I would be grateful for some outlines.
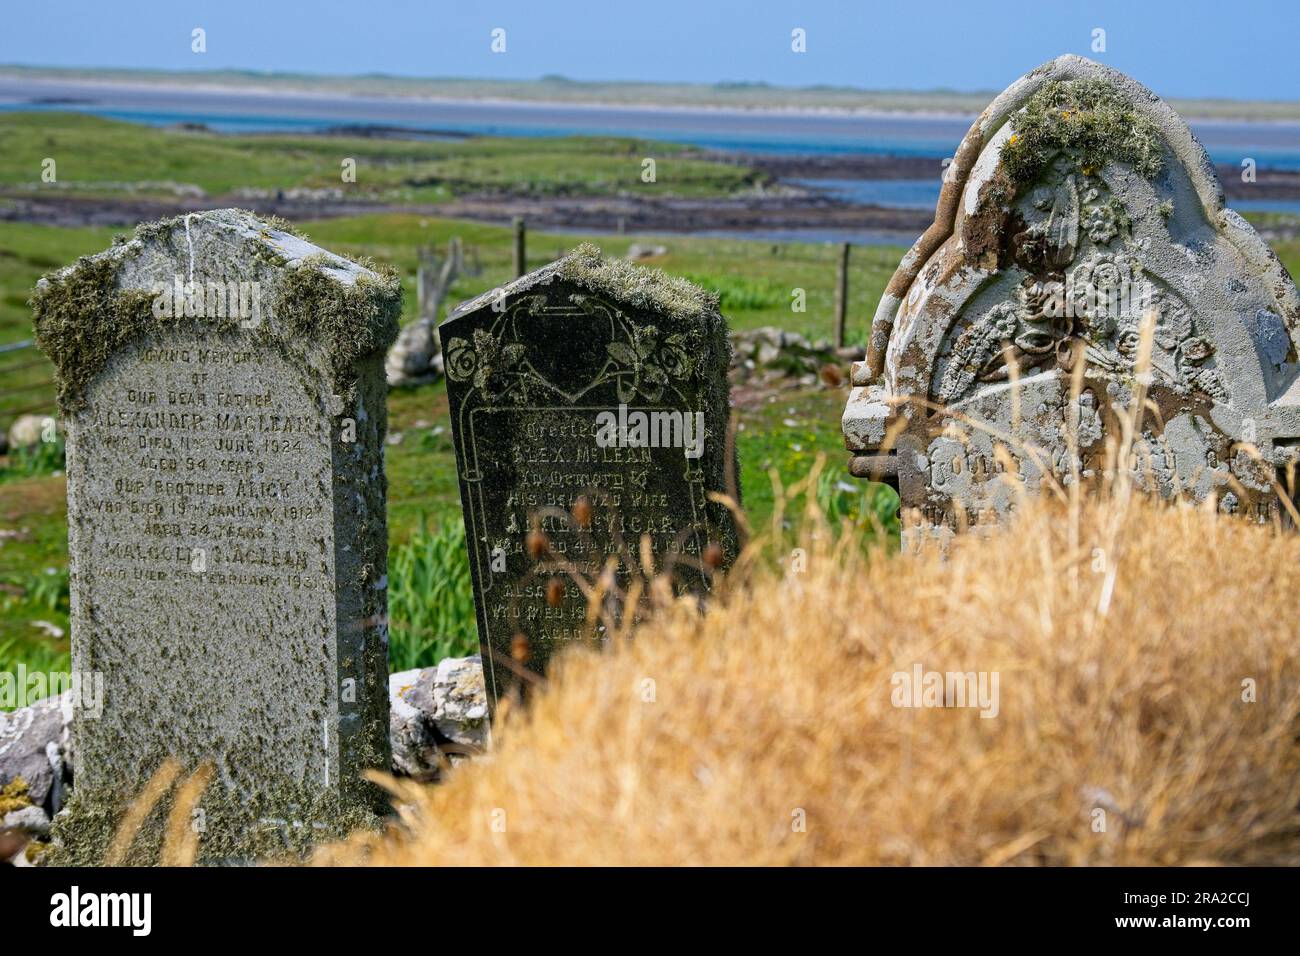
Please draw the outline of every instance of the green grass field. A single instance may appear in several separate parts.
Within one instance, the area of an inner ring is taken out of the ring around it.
[[[817,338],[832,335],[835,265],[835,249],[825,245],[672,237],[660,238],[670,251],[654,263],[672,273],[682,274],[721,293],[725,315],[736,330],[773,324]],[[404,277],[406,319],[413,317],[416,303],[414,279],[419,246],[444,247],[452,235],[461,237],[476,275],[462,275],[450,291],[451,302],[462,301],[511,279],[510,230],[505,227],[401,214],[377,215],[299,223],[310,239],[342,255],[369,256],[398,268]],[[0,221],[0,346],[31,337],[30,292],[40,275],[108,247],[118,230],[105,228],[67,229]],[[51,368],[40,355],[29,350],[0,356],[0,426],[24,411],[47,411],[52,401]],[[850,279],[850,340],[864,343],[868,318],[902,251],[891,247],[862,247],[853,251]],[[538,232],[529,235],[529,267],[538,267],[566,252],[585,238],[596,243],[609,255],[623,255],[631,243],[646,237],[557,235]],[[791,307],[791,291],[797,287],[806,290],[806,311],[795,313]]]
[[[615,137],[477,138],[437,142],[342,136],[279,135],[229,136],[200,130],[148,127],[75,113],[0,113],[0,186],[14,192],[56,189],[89,196],[147,196],[173,193],[177,186],[195,187],[213,197],[239,190],[337,189],[348,199],[402,203],[438,203],[462,194],[500,191],[537,196],[608,196],[631,191],[686,197],[731,195],[765,181],[763,175],[747,167],[700,159],[686,146]],[[642,182],[642,161],[656,159],[655,182]],[[42,182],[42,162],[54,158],[56,183]],[[355,182],[343,181],[343,160],[355,160]]]
[[[405,667],[472,650],[474,628],[459,532],[460,512],[444,386],[440,383],[390,394],[390,431],[396,442],[387,447],[394,667]],[[86,157],[89,168],[60,164],[60,180],[83,183],[89,195],[107,184],[161,180],[196,183],[209,192],[250,184],[273,188],[312,184],[344,146],[341,140],[258,138],[254,141],[147,129],[82,117],[53,115],[60,122],[44,127],[23,116],[0,117],[0,147],[19,161],[4,165],[12,185],[14,167],[38,168],[43,149]],[[68,649],[65,485],[56,451],[35,458],[0,458],[0,670],[59,667]],[[831,246],[669,236],[657,238],[669,251],[653,264],[718,291],[733,329],[775,325],[818,338],[831,336],[836,252]],[[771,471],[787,486],[802,476],[820,452],[831,464],[819,496],[831,511],[850,517],[891,510],[891,501],[859,483],[847,481],[838,423],[845,392],[818,387],[793,389],[744,412],[738,442],[747,511],[755,523],[767,522],[773,499]],[[619,188],[624,164],[637,176],[640,153],[624,142],[601,140],[530,141],[526,150],[511,140],[429,145],[359,139],[357,153],[371,163],[386,155],[393,182],[424,162],[463,167],[477,189],[492,181],[537,182],[539,189],[559,189],[568,177],[587,192]],[[345,256],[371,256],[401,270],[405,289],[405,321],[414,316],[417,249],[461,238],[469,267],[450,291],[452,305],[512,278],[509,228],[407,214],[378,214],[297,223],[312,240]],[[0,221],[0,346],[31,337],[30,291],[40,275],[110,246],[117,228],[61,228]],[[27,349],[0,357],[0,429],[25,410],[45,414],[53,408],[52,368],[38,351]],[[864,344],[868,318],[902,250],[864,246],[854,251],[850,280],[850,339]],[[623,255],[636,238],[529,233],[529,266],[538,267],[588,239],[611,255]],[[724,191],[742,187],[746,170],[726,166],[702,170],[699,188]],[[455,596],[435,600],[429,590],[437,580],[455,583]],[[96,150],[68,150],[78,136],[98,137]],[[806,291],[806,311],[792,311],[792,291]],[[435,602],[451,608],[447,614],[430,615]]]
[[[590,194],[639,187],[640,155],[671,157],[672,177],[659,176],[685,192],[724,194],[747,186],[749,170],[677,156],[678,148],[606,139],[508,140],[426,143],[298,137],[228,137],[144,128],[66,114],[0,115],[0,190],[38,180],[41,157],[52,154],[70,157],[59,165],[60,182],[76,182],[86,192],[123,192],[127,183],[185,182],[217,194],[243,185],[274,189],[337,183],[338,156],[356,155],[360,180],[373,196],[408,195],[427,201],[496,184]],[[393,667],[404,668],[473,650],[473,627],[445,389],[441,383],[390,393],[388,462]],[[831,336],[837,249],[829,245],[682,237],[579,236],[529,232],[529,268],[549,262],[585,239],[620,257],[632,242],[661,242],[669,250],[652,264],[717,291],[733,330],[775,325],[819,339]],[[0,457],[0,672],[20,664],[47,670],[66,663],[68,619],[65,485],[56,448],[33,458]],[[820,454],[829,467],[814,494],[831,517],[866,522],[891,515],[896,499],[886,489],[847,478],[839,420],[847,390],[817,387],[777,391],[742,409],[737,439],[745,506],[751,524],[764,525],[772,515],[774,480],[786,487],[804,476]],[[401,270],[405,292],[405,321],[415,314],[414,278],[419,246],[443,247],[455,235],[465,244],[468,269],[451,288],[452,305],[512,278],[509,228],[409,214],[386,213],[297,223],[313,241],[342,255],[371,257]],[[118,229],[62,228],[0,221],[0,346],[31,337],[30,291],[41,274],[108,247]],[[52,367],[36,350],[27,349],[0,357],[0,429],[25,410],[47,412],[53,408]],[[863,345],[877,300],[904,250],[896,247],[855,247],[850,268],[849,339]],[[1300,241],[1274,246],[1293,274],[1300,266]],[[806,312],[792,311],[793,290],[806,290]],[[439,184],[416,184],[422,174]]]

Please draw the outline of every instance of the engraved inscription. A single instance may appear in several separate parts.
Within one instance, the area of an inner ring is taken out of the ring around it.
[[[470,525],[474,560],[478,563],[490,639],[495,647],[508,648],[512,634],[525,633],[536,656],[549,657],[560,644],[601,632],[600,622],[588,622],[586,596],[569,580],[560,601],[547,593],[550,573],[572,569],[593,582],[611,554],[636,561],[645,536],[662,569],[706,587],[697,565],[705,536],[703,477],[680,448],[600,447],[595,420],[602,408],[557,406],[526,410],[493,407],[474,409],[469,418]],[[526,549],[526,535],[535,529],[546,536],[548,553],[538,569]],[[490,500],[483,487],[507,488],[501,500]],[[681,554],[695,559],[676,566]]]
[[[333,679],[335,596],[330,425],[283,358],[271,350],[221,344],[216,335],[197,340],[171,336],[165,343],[146,342],[124,348],[89,392],[87,406],[73,420],[69,491],[72,573],[92,606],[78,607],[84,654],[123,662],[140,653],[162,653],[171,671],[166,682],[142,680],[122,666],[109,670],[107,695],[111,707],[115,689],[154,727],[168,727],[168,749],[189,753],[210,751],[212,742],[203,738],[215,725],[233,729],[240,740],[257,741],[264,760],[281,763],[286,776],[327,786],[331,753],[338,745],[323,732]],[[232,685],[204,698],[219,710],[195,720],[182,689],[215,673],[230,674]],[[249,768],[230,766],[236,779]]]

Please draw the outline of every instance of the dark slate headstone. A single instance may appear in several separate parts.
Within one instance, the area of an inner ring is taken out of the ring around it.
[[[75,789],[67,818],[60,821],[67,862],[98,863],[130,800],[169,756],[188,774],[209,763],[214,773],[197,816],[200,859],[249,859],[345,831],[370,818],[383,801],[361,777],[366,768],[388,768],[384,350],[395,334],[401,294],[397,280],[328,253],[281,227],[232,209],[141,226],[133,238],[42,280],[34,296],[37,341],[56,364],[66,428],[73,668],[103,677],[102,713],[79,710],[74,719]],[[132,860],[156,860],[162,807],[140,832]]]
[[[554,654],[570,642],[603,638],[602,622],[591,623],[577,577],[594,582],[611,554],[620,560],[616,580],[625,588],[639,570],[643,538],[648,538],[656,575],[668,575],[676,591],[706,592],[717,567],[725,567],[738,550],[731,511],[708,497],[735,483],[734,453],[728,463],[728,334],[714,297],[684,280],[601,256],[592,246],[581,246],[569,256],[460,306],[440,327],[487,689],[492,705],[531,671],[540,672]]]

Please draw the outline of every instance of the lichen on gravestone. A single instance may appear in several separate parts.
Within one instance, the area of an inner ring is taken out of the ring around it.
[[[331,354],[335,385],[346,391],[359,358],[383,347],[397,335],[401,290],[397,271],[364,260],[355,264],[315,247],[282,219],[261,220],[239,210],[222,210],[141,224],[131,237],[119,237],[112,249],[44,277],[31,297],[36,342],[55,364],[62,411],[76,410],[84,403],[84,388],[122,344],[138,336],[184,323],[185,315],[157,315],[154,282],[171,283],[177,275],[193,282],[193,242],[197,231],[222,225],[233,241],[206,247],[208,276],[199,275],[200,284],[211,280],[264,283],[275,302],[263,303],[278,320],[257,325],[226,308],[222,314],[204,316],[206,330],[217,331],[252,328],[260,342],[294,352],[300,339],[315,340]],[[155,275],[148,285],[132,285],[127,275]],[[170,261],[179,271],[166,273]],[[269,281],[273,271],[279,273],[279,281]]]
[[[56,365],[67,437],[73,669],[104,677],[103,712],[75,715],[75,789],[68,813],[57,822],[64,862],[95,863],[120,822],[124,806],[169,755],[188,773],[210,763],[214,778],[200,804],[202,860],[245,859],[305,846],[375,818],[384,801],[361,773],[388,766],[385,491],[383,445],[386,424],[383,354],[396,332],[401,292],[396,276],[328,253],[280,226],[237,210],[221,210],[147,224],[106,251],[43,279],[33,295],[36,339]],[[156,861],[166,810],[163,800],[136,839],[131,860]]]

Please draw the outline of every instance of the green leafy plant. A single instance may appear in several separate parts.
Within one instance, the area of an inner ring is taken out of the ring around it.
[[[733,274],[705,275],[687,273],[685,277],[694,283],[718,295],[720,308],[724,310],[758,310],[771,308],[789,303],[789,290],[766,278],[757,279]]]
[[[0,642],[0,673],[13,675],[16,681],[21,667],[27,674],[42,673],[47,674],[66,673],[71,670],[70,652],[58,648],[48,641],[39,639],[30,641],[11,638]],[[24,684],[22,704],[29,705],[42,696],[39,684]],[[11,708],[0,705],[0,712]]]
[[[390,668],[393,672],[434,665],[443,658],[468,656],[478,650],[477,629],[469,564],[463,522],[455,516],[449,516],[435,525],[422,515],[419,525],[408,540],[390,548],[388,594],[390,625],[389,646]]]
[[[818,474],[815,495],[818,506],[832,530],[841,529],[846,521],[856,531],[874,531],[897,538],[899,530],[898,510],[899,504],[898,494],[886,485],[846,477],[842,471],[828,469]]]
[[[0,477],[25,477],[51,474],[65,469],[65,448],[63,438],[59,437],[55,442],[39,442],[32,446],[16,448],[9,453],[7,466],[0,469]]]
[[[24,602],[41,609],[66,615],[69,611],[70,601],[70,584],[68,568],[49,568],[44,571],[28,574],[19,581],[14,581],[25,591]]]

